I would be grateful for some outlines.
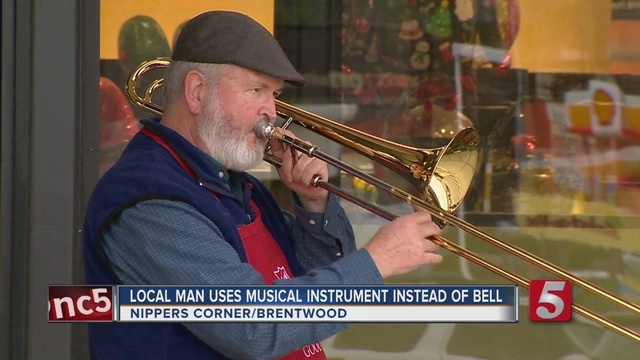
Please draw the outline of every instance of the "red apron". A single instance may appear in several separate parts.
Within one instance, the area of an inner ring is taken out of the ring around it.
[[[279,246],[270,233],[262,221],[260,210],[251,199],[250,204],[256,215],[255,220],[251,223],[238,228],[247,257],[248,263],[261,274],[266,284],[271,285],[276,279],[286,279],[290,278],[291,271],[287,261]],[[306,345],[302,348],[291,353],[280,359],[293,360],[303,359],[322,360],[327,360],[324,351],[320,343]],[[159,137],[144,127],[142,132],[151,138],[157,143],[165,148],[176,160],[186,172],[195,177],[194,173],[174,151]],[[209,192],[218,200],[217,196],[214,192],[210,191]]]
[[[286,279],[290,278],[291,271],[287,261],[279,246],[262,221],[261,214],[259,209],[251,199],[251,205],[256,215],[255,220],[251,223],[238,228],[247,255],[248,263],[262,275],[266,284],[271,284],[278,279]],[[314,344],[306,345],[302,348],[282,358],[287,360],[306,359],[327,359],[320,343]]]

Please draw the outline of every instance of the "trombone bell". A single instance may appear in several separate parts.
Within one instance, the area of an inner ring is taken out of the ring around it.
[[[479,135],[476,129],[470,127],[459,131],[447,145],[436,148],[420,148],[409,146],[384,139],[347,126],[320,116],[283,102],[276,99],[276,108],[280,116],[291,119],[306,128],[324,136],[369,158],[399,174],[414,187],[421,199],[448,213],[454,213],[464,199],[471,185],[476,169],[479,156],[478,151]]]

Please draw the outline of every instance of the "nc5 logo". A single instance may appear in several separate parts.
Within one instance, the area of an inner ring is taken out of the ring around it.
[[[566,280],[531,280],[529,286],[529,317],[531,321],[538,322],[567,322],[571,320],[572,314],[572,284]]]

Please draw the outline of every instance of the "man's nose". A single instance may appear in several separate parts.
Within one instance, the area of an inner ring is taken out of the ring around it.
[[[274,124],[277,115],[275,102],[275,98],[272,98],[265,102],[265,103],[262,108],[261,115],[264,115],[268,117],[270,122]]]

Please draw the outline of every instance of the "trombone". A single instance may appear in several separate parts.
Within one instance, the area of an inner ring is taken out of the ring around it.
[[[316,157],[345,172],[361,179],[417,208],[428,211],[439,225],[451,224],[468,233],[521,259],[579,286],[636,314],[640,314],[640,306],[619,297],[602,288],[579,277],[540,257],[496,238],[454,215],[470,187],[478,160],[478,149],[479,133],[473,128],[466,128],[460,131],[444,146],[436,148],[420,148],[403,145],[377,137],[317,115],[276,99],[277,115],[286,119],[284,128],[293,122],[351,149],[398,173],[418,190],[422,197],[417,197],[406,192],[323,152],[317,147],[285,134],[271,125],[264,127],[262,136],[279,140],[311,157]],[[131,74],[126,85],[126,93],[132,103],[158,116],[162,116],[163,108],[152,102],[153,92],[162,86],[163,78],[156,79],[147,87],[143,97],[138,94],[136,88],[141,77],[152,69],[164,69],[171,63],[169,58],[158,58],[141,63]],[[529,281],[522,276],[500,268],[474,253],[441,236],[432,240],[441,247],[522,287],[529,289]],[[323,188],[389,221],[399,217],[382,208],[351,195],[340,188],[316,176],[311,185]],[[572,311],[602,326],[640,342],[640,333],[613,321],[574,302]],[[264,160],[278,167],[281,161],[266,151]]]

